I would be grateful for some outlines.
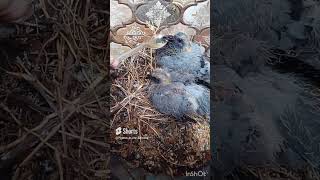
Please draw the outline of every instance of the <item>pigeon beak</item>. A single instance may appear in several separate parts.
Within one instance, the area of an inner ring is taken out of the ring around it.
[[[151,81],[159,84],[160,82],[160,80],[154,77],[150,74],[149,73],[146,77],[146,79],[152,80]]]
[[[146,79],[152,79],[153,77],[149,74],[147,74]]]

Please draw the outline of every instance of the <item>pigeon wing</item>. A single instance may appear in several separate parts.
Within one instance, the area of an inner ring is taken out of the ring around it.
[[[185,87],[187,93],[191,95],[195,98],[197,103],[198,103],[198,107],[197,110],[196,110],[199,115],[209,116],[210,112],[210,94],[208,89],[202,86],[195,84],[190,84]]]
[[[192,103],[188,98],[187,94],[183,86],[179,83],[173,83],[173,84],[162,86],[154,90],[154,91],[151,96],[151,100],[156,109],[160,112],[164,114],[171,115],[178,119],[180,119],[186,114],[192,111]]]

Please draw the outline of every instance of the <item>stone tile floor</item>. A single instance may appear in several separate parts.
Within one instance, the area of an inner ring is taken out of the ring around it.
[[[194,41],[199,43],[208,49],[210,42],[210,0],[141,0],[111,0],[110,10],[111,16],[110,20],[112,45],[111,46],[111,55],[116,56],[120,53],[127,51],[131,48],[136,46],[136,45],[145,41],[155,33],[166,34],[174,34],[177,32],[185,32]],[[153,28],[157,29],[156,33]]]

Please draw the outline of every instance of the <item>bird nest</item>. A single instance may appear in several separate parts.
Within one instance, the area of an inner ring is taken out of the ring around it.
[[[152,56],[149,49],[141,50],[139,55],[127,59],[117,72],[117,77],[112,80],[111,93],[111,142],[112,152],[117,154],[128,160],[138,167],[143,167],[153,173],[164,173],[170,175],[185,175],[185,171],[201,168],[207,164],[210,158],[210,129],[208,121],[188,122],[182,121],[178,121],[172,117],[159,113],[153,106],[149,99],[148,88],[151,82],[146,78],[156,67],[155,60]],[[115,134],[119,127],[131,130],[136,130],[137,134]]]

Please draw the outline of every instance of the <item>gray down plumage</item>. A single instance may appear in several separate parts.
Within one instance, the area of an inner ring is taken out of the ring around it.
[[[188,36],[180,32],[173,36],[169,35],[164,37],[168,41],[166,45],[161,48],[156,50],[155,56],[157,61],[157,65],[166,70],[170,72],[176,72],[180,74],[184,74],[190,77],[194,77],[188,79],[202,80],[210,84],[210,67],[209,58],[207,58],[202,50],[200,45],[189,41],[187,37]],[[185,78],[181,78],[178,76],[173,75],[171,79],[175,82],[185,82]]]
[[[162,84],[158,84],[157,86],[153,86],[153,90],[151,94],[151,101],[158,111],[164,114],[171,115],[178,119],[181,119],[185,114],[189,114],[194,112],[194,109],[197,109],[197,105],[195,101],[188,95],[182,83],[176,82],[178,83],[174,83],[166,85]]]
[[[162,69],[157,69],[152,73],[152,77],[158,80],[157,83],[153,83],[150,88],[150,98],[152,103],[156,109],[160,112],[164,114],[171,115],[178,119],[180,119],[188,115],[196,114],[209,117],[210,106],[209,97],[209,90],[199,85],[192,83],[186,85],[180,82],[172,82],[170,74],[166,70]]]
[[[190,84],[185,86],[186,91],[196,99],[197,103],[199,106],[197,109],[197,113],[203,116],[209,116],[210,110],[210,103],[209,98],[210,100],[209,90],[206,88],[202,86],[195,84]]]

